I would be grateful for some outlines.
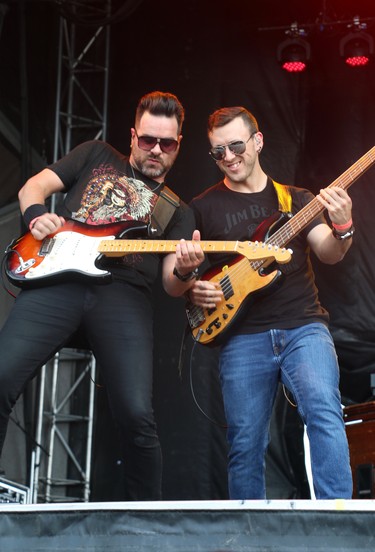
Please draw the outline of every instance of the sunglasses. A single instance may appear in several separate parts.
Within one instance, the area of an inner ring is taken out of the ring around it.
[[[167,153],[171,153],[176,151],[179,143],[177,140],[169,138],[161,138],[144,135],[140,137],[135,129],[135,133],[137,137],[138,143],[139,148],[145,151],[151,151],[158,143],[162,152]]]
[[[237,155],[241,154],[245,152],[247,143],[257,132],[253,132],[250,136],[246,142],[241,140],[233,141],[228,144],[224,145],[220,145],[213,148],[208,152],[214,160],[217,161],[223,160],[226,154],[226,147],[233,153]]]

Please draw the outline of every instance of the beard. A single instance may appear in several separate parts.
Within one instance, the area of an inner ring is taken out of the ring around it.
[[[143,161],[140,165],[138,170],[143,174],[148,177],[154,179],[155,179],[163,175],[167,172],[166,168],[161,164],[157,166],[152,165],[151,167],[147,162],[148,161]]]
[[[138,152],[135,152],[133,147],[132,154],[132,159],[137,170],[149,178],[154,179],[162,177],[164,178],[165,176],[171,168],[174,162],[176,156],[168,156],[168,163],[165,162],[161,157],[145,156],[143,154],[139,155]],[[158,162],[156,163],[152,162],[153,160]]]

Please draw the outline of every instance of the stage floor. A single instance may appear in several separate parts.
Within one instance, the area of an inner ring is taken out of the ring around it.
[[[366,550],[375,551],[375,500],[341,500],[327,501],[305,500],[229,501],[186,501],[26,504],[0,504],[0,552],[48,552],[52,551],[131,552],[142,551],[159,552],[254,552],[283,552],[326,551],[355,552]]]

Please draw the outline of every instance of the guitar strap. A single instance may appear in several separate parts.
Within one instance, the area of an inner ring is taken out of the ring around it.
[[[151,232],[153,236],[161,236],[167,225],[171,219],[175,211],[180,205],[180,198],[169,188],[165,185],[161,192],[151,215]]]
[[[274,181],[273,182],[274,187],[277,194],[279,206],[279,211],[286,213],[292,213],[292,198],[289,186],[278,183]]]

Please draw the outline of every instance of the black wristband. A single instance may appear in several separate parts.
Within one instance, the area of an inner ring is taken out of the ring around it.
[[[173,271],[173,275],[177,277],[180,281],[185,282],[192,280],[193,278],[197,278],[198,274],[198,270],[197,268],[191,272],[185,275],[182,275],[177,271],[176,266]]]
[[[27,228],[29,229],[29,226],[32,220],[48,212],[48,210],[45,205],[41,204],[31,204],[25,211],[23,215],[23,219]]]

